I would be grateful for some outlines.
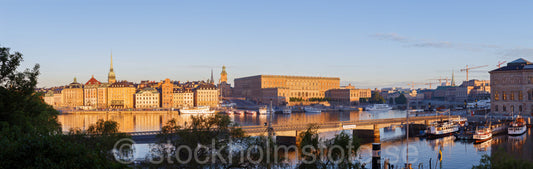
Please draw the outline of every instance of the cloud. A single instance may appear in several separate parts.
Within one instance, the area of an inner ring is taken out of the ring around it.
[[[505,49],[499,52],[499,54],[503,55],[503,59],[512,59],[528,57],[532,57],[533,55],[533,48],[512,48],[510,49]]]
[[[432,48],[454,49],[470,51],[480,51],[494,49],[501,49],[501,47],[497,45],[483,44],[475,44],[461,43],[446,41],[440,41],[421,39],[404,36],[400,35],[396,33],[377,33],[370,36],[380,40],[388,40],[401,43],[406,44],[407,47]]]

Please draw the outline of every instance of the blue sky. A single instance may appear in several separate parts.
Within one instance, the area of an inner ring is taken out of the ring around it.
[[[351,83],[357,87],[368,88],[395,86],[406,87],[408,82],[427,83],[429,78],[450,77],[453,69],[458,83],[465,79],[465,73],[458,70],[466,66],[490,65],[470,72],[470,79],[490,79],[487,71],[496,68],[497,61],[511,61],[520,57],[533,61],[533,21],[532,2],[522,1],[474,1],[470,2],[458,1],[435,2],[421,1],[402,1],[386,2],[364,1],[246,1],[232,0],[220,1],[59,1],[1,1],[0,45],[25,54],[22,68],[32,67],[36,62],[41,65],[40,87],[46,87],[69,84],[75,76],[84,83],[93,75],[100,81],[106,81],[109,68],[109,54],[113,51],[115,73],[118,79],[131,81],[172,79],[182,81],[208,79],[213,68],[217,81],[222,65],[226,65],[231,84],[234,78],[260,74],[273,74],[341,77],[342,84]]]

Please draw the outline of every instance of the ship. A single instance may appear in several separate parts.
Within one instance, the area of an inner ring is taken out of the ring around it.
[[[451,135],[454,133],[459,131],[459,125],[455,124],[452,122],[448,120],[443,120],[445,121],[438,121],[433,123],[429,126],[428,127],[426,134],[429,136],[427,137],[435,138],[447,136]]]
[[[290,107],[287,107],[283,108],[283,112],[282,110],[283,114],[291,114],[292,113],[292,109]]]
[[[185,108],[179,109],[180,113],[187,114],[212,114],[216,111],[214,110],[210,110],[208,106],[201,106],[199,107],[189,108]]]
[[[365,108],[365,110],[370,111],[379,111],[390,110],[393,108],[391,107],[387,104],[374,104],[371,106],[369,106]]]
[[[482,127],[484,128],[480,128],[476,129],[476,130],[472,138],[474,139],[476,143],[481,143],[486,141],[492,138],[492,130],[490,128]]]
[[[322,111],[320,109],[313,107],[311,107],[307,106],[309,107],[304,107],[305,112],[308,113],[319,113]]]
[[[523,118],[519,116],[517,116],[517,118],[509,125],[508,130],[508,135],[514,136],[519,135],[520,135],[524,134],[527,130],[527,126],[526,126]]]

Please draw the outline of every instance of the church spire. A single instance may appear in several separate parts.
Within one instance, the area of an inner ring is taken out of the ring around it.
[[[111,84],[116,82],[115,74],[113,69],[112,54],[112,50],[111,53],[111,57],[110,66],[110,70],[108,76],[108,83],[110,83]]]
[[[211,76],[210,83],[213,84],[214,84],[213,71],[213,69],[211,69]]]
[[[455,86],[454,72],[452,69],[452,77],[451,82],[451,86]]]

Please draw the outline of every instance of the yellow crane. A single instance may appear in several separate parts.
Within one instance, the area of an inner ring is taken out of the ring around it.
[[[461,72],[465,71],[466,73],[466,81],[470,80],[469,79],[469,70],[474,69],[485,67],[489,66],[487,65],[472,67],[469,68],[467,64],[465,68],[460,70]]]
[[[426,85],[422,83],[416,83],[412,82],[407,84],[407,85],[412,86],[412,89],[415,89],[415,87],[413,86],[418,85]]]
[[[440,85],[441,83],[442,85],[442,81],[445,81],[446,83],[447,84],[450,79],[446,78],[439,78],[437,79],[428,79],[431,80],[438,80]]]

